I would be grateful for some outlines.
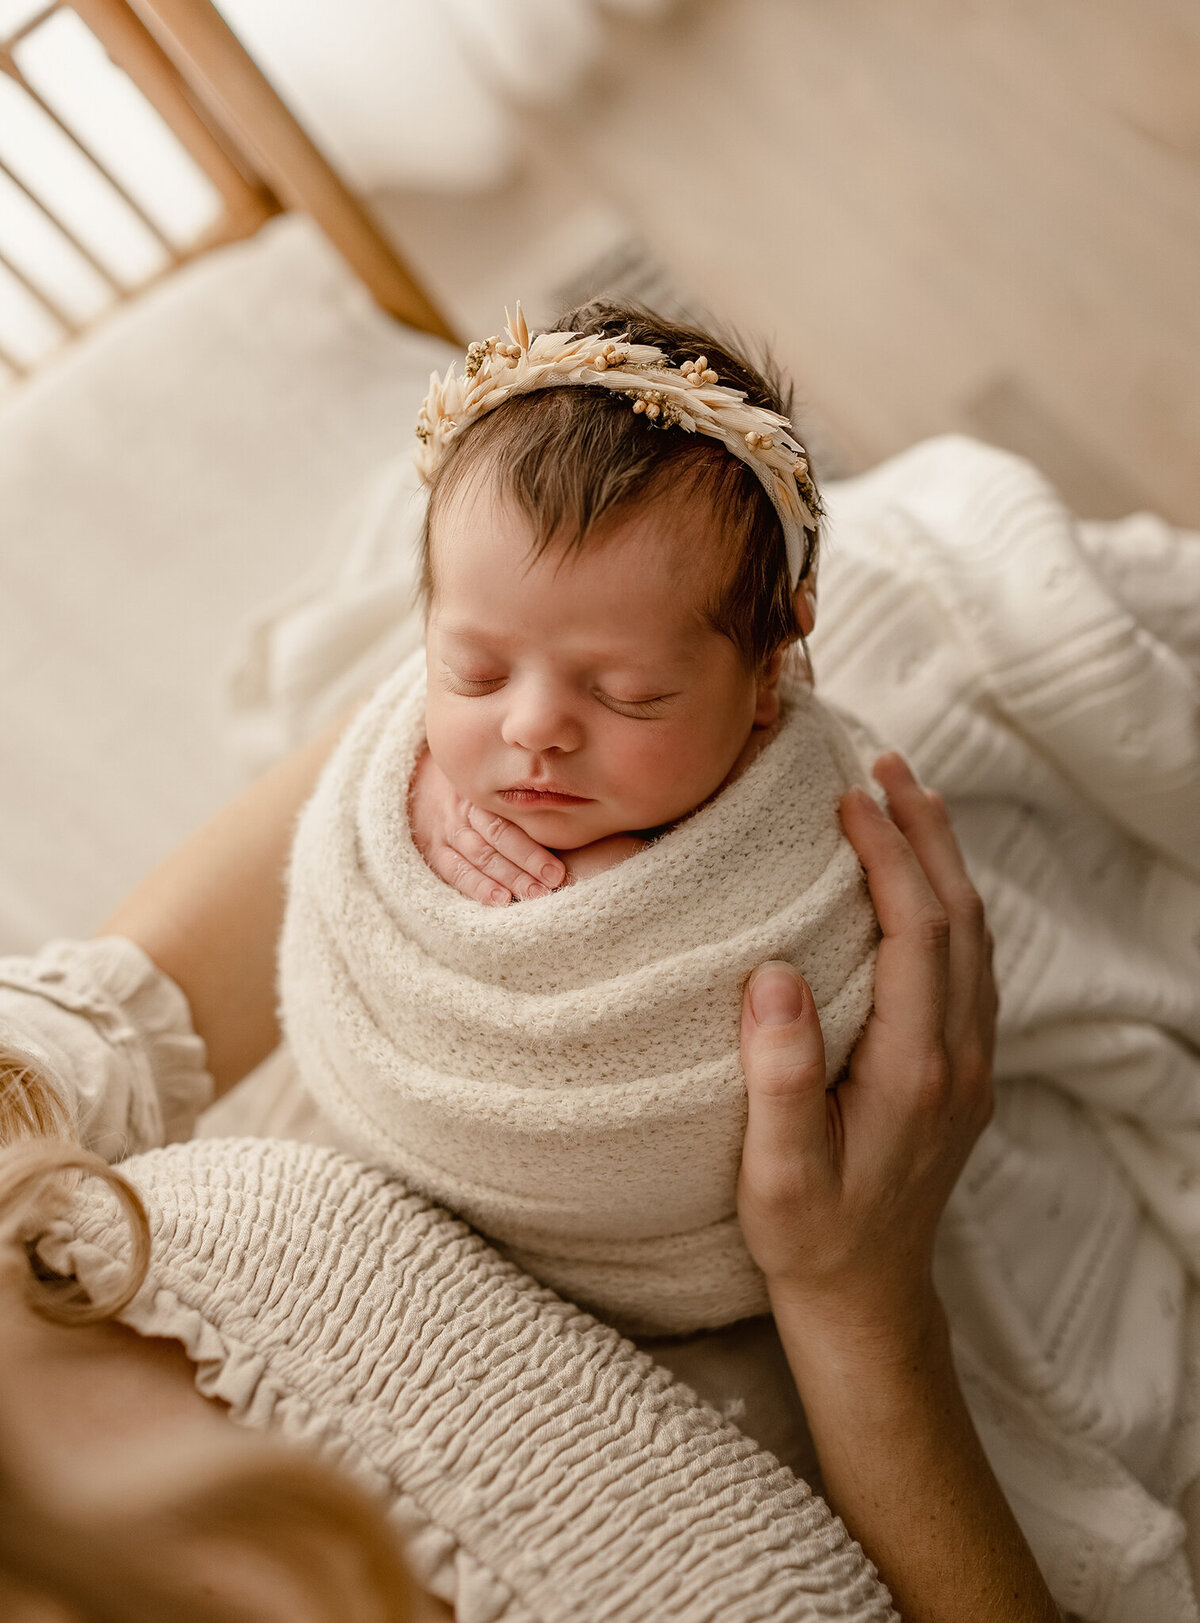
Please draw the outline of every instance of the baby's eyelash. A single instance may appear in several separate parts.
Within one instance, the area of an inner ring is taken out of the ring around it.
[[[673,695],[669,694],[650,698],[640,701],[622,701],[607,695],[605,702],[617,708],[620,712],[647,719],[657,714]]]
[[[498,678],[474,680],[460,677],[446,670],[443,674],[443,683],[451,692],[464,696],[482,696],[495,688],[504,679]]]
[[[639,701],[629,701],[598,691],[595,696],[607,707],[632,719],[653,719],[675,695],[670,693],[652,697]],[[447,667],[442,667],[442,685],[450,692],[458,696],[472,697],[489,695],[505,681],[503,676],[486,679],[469,679],[460,676]]]

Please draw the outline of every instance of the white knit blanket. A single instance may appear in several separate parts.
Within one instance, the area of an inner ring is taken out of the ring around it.
[[[738,1051],[742,987],[753,966],[772,956],[793,961],[809,979],[821,1016],[832,1075],[843,1063],[869,1012],[877,926],[856,857],[837,826],[836,800],[863,772],[850,734],[804,685],[786,687],[783,723],[745,773],[705,806],[620,866],[539,900],[494,910],[467,899],[433,876],[412,844],[405,806],[414,763],[424,743],[424,666],[419,654],[379,690],[335,753],[298,827],[280,958],[285,1027],[305,1085],[359,1153],[392,1167],[411,1185],[467,1219],[540,1280],[633,1333],[673,1333],[720,1325],[767,1309],[766,1292],[741,1238],[734,1209],[746,1107]]]
[[[814,656],[819,689],[906,753],[924,780],[944,793],[994,930],[1001,997],[996,1112],[954,1196],[941,1234],[940,1275],[968,1397],[988,1452],[1061,1603],[1084,1618],[1126,1623],[1200,1618],[1181,1550],[1180,1490],[1200,1473],[1200,829],[1200,541],[1145,513],[1118,524],[1079,524],[1029,463],[963,439],[940,439],[920,446],[835,491]]]

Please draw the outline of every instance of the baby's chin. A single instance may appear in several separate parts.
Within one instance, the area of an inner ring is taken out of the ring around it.
[[[627,833],[627,825],[611,816],[598,815],[598,809],[588,805],[531,807],[512,804],[498,797],[491,801],[489,808],[520,829],[540,845],[557,852],[576,851],[612,836]]]
[[[603,822],[594,827],[583,827],[579,818],[572,822],[570,808],[516,809],[497,806],[496,810],[535,841],[550,850],[561,852],[578,850],[610,836],[624,832],[610,823]]]

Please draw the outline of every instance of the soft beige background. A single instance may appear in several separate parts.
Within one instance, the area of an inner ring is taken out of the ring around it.
[[[626,26],[586,88],[568,107],[527,112],[533,156],[519,182],[472,208],[409,196],[399,217],[402,238],[441,281],[466,287],[514,222],[547,221],[587,198],[617,205],[684,290],[749,331],[771,336],[840,465],[856,470],[932,432],[960,428],[1034,457],[1083,513],[1102,518],[1149,506],[1184,524],[1200,525],[1200,8],[1191,0],[906,0],[694,0],[654,28]]]

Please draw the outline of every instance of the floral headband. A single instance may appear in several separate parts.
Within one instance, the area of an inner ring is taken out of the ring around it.
[[[429,484],[456,434],[515,395],[563,385],[594,385],[628,396],[634,412],[658,427],[676,427],[715,438],[753,470],[774,505],[783,529],[792,584],[799,585],[806,559],[805,534],[816,535],[819,504],[805,449],[784,416],[749,403],[743,391],[722,385],[703,354],[677,368],[658,347],[552,330],[532,338],[518,302],[515,318],[507,315],[507,343],[496,337],[469,344],[462,379],[452,365],[441,378],[435,371],[417,421],[416,434],[421,443],[415,459],[423,480]]]

